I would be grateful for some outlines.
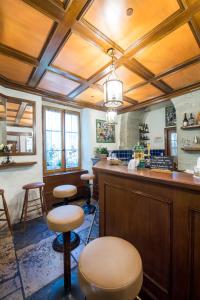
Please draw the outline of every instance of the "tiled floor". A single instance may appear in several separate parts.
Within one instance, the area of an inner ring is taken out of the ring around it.
[[[63,254],[56,252],[52,249],[52,241],[56,234],[48,230],[46,223],[43,217],[41,217],[27,222],[26,231],[22,230],[21,224],[14,225],[14,237],[12,238],[9,232],[5,231],[0,233],[0,299],[9,300],[20,300],[24,299],[35,300],[42,300],[49,299],[53,289],[58,281],[62,280],[63,272]],[[71,257],[72,273],[72,277],[76,278],[77,272],[77,265],[76,261],[78,258],[85,245],[84,243],[86,239],[93,215],[87,215],[85,218],[84,224],[76,230],[79,233],[81,240],[79,247],[74,250]],[[98,236],[98,216],[97,216],[94,225],[92,234],[93,238]],[[75,299],[80,300],[85,299],[77,287],[77,295]]]

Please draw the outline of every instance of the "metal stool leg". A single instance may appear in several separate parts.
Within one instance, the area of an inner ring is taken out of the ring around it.
[[[90,240],[93,227],[97,212],[98,208],[98,203],[97,206],[95,208],[95,212],[94,212],[91,224],[88,234],[86,240],[86,244],[88,244]]]
[[[64,251],[64,284],[65,292],[66,294],[70,292],[71,290],[71,262],[70,257],[71,253],[70,244],[70,239],[71,233],[69,232],[65,232],[67,233],[63,233]]]
[[[87,198],[85,200],[86,203],[82,206],[83,209],[85,214],[93,214],[95,211],[95,207],[92,203],[91,205],[91,188],[92,184],[89,183],[89,180],[85,185],[86,196]]]

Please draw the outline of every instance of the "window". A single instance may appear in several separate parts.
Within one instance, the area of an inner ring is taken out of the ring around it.
[[[43,111],[44,133],[44,173],[64,171],[69,170],[80,168],[80,114],[77,112],[68,111],[46,107],[45,106]]]

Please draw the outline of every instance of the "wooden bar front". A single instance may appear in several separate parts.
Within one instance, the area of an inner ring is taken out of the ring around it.
[[[100,236],[109,235],[121,237],[129,241],[139,250],[143,262],[144,276],[143,291],[153,299],[166,300],[195,300],[200,299],[200,180],[196,179],[191,175],[181,173],[165,174],[157,173],[149,170],[139,171],[128,171],[126,166],[110,166],[106,161],[97,163],[94,168],[94,172],[98,178],[99,190],[100,214]]]

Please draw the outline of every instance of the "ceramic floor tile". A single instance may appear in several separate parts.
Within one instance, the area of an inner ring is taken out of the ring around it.
[[[7,296],[12,293],[13,293],[21,287],[21,284],[19,276],[17,276],[13,278],[3,282],[3,283],[0,284],[0,299],[1,299]]]
[[[22,291],[23,290],[19,289],[13,293],[10,294],[4,298],[2,299],[5,300],[23,300],[24,299],[23,296]]]
[[[78,247],[72,251],[72,254],[76,261],[78,261],[79,257],[85,246],[85,244],[81,243],[83,244],[78,245],[80,246]]]
[[[63,286],[63,279],[64,278],[60,277],[38,291],[26,299],[29,300],[42,300],[51,299],[52,295],[55,291],[55,289],[59,286]],[[66,300],[85,300],[85,298],[80,289],[78,279],[77,272],[77,268],[73,269],[71,274],[72,284],[72,292],[69,296],[65,296],[65,297],[61,299]],[[57,298],[52,298],[55,299]]]
[[[49,237],[54,234],[48,229],[45,219],[42,217],[33,220],[27,221],[26,224],[25,231],[23,228],[23,224],[17,223],[14,227],[14,239],[15,249],[18,250],[26,247],[29,245],[37,243],[40,241]]]
[[[5,281],[10,279],[16,276],[18,272],[17,264],[16,259],[14,247],[13,240],[11,236],[7,236],[3,238],[0,238],[0,284]]]
[[[52,247],[52,243],[54,236],[53,236],[39,242],[39,243],[31,245],[23,249],[17,250],[17,255],[19,263],[19,267],[23,286],[26,298],[32,294],[58,277],[63,274],[63,254],[54,251]],[[72,258],[72,269],[75,265],[75,262]]]

